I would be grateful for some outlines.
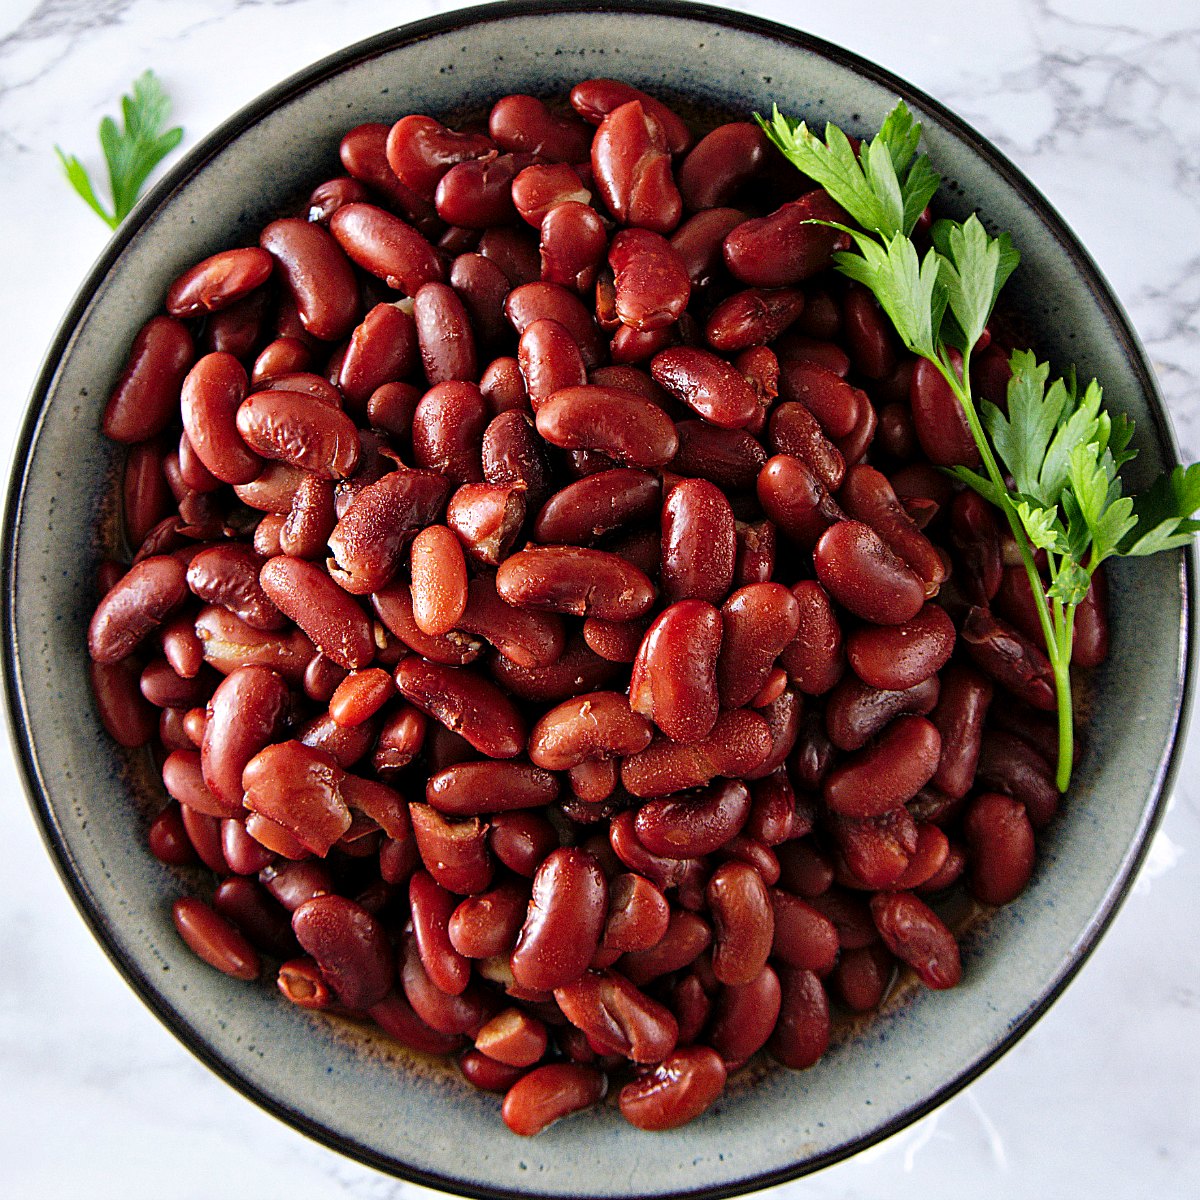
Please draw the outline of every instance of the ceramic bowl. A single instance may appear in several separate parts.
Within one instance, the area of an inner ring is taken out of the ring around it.
[[[1077,971],[1124,895],[1161,811],[1187,700],[1192,623],[1189,555],[1167,554],[1113,569],[1112,654],[1096,681],[1097,704],[1066,810],[1042,838],[1037,872],[1026,893],[967,938],[963,985],[945,994],[918,990],[844,1038],[810,1071],[768,1070],[694,1123],[668,1135],[648,1135],[625,1124],[611,1105],[560,1124],[534,1140],[516,1139],[498,1120],[496,1097],[477,1093],[440,1066],[407,1058],[376,1039],[287,1005],[268,983],[251,987],[220,975],[191,956],[173,931],[169,911],[181,882],[147,853],[143,834],[158,788],[147,760],[120,752],[102,731],[89,692],[84,641],[104,527],[122,452],[99,436],[99,415],[132,338],[180,269],[219,248],[255,239],[260,225],[337,169],[338,135],[353,123],[476,108],[505,93],[563,94],[579,78],[614,75],[665,97],[729,113],[767,112],[775,99],[813,120],[869,131],[901,96],[924,122],[928,149],[947,182],[939,203],[952,214],[978,209],[997,227],[1011,230],[1024,260],[1010,288],[1052,362],[1097,376],[1137,421],[1136,483],[1177,460],[1168,421],[1143,351],[1107,284],[1061,219],[1014,166],[956,116],[900,79],[834,46],[749,16],[683,4],[565,4],[490,5],[419,22],[345,49],[280,85],[239,113],[188,154],[125,222],[78,294],[47,357],[18,443],[3,533],[3,636],[10,724],[32,804],[68,889],[99,940],[139,995],[192,1051],[243,1093],[311,1136],[384,1171],[449,1191],[478,1196],[725,1196],[794,1177],[855,1152],[918,1118],[971,1080],[1027,1030]]]

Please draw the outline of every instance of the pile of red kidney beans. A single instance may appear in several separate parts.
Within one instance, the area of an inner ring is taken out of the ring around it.
[[[240,979],[273,972],[287,1001],[372,1022],[410,1049],[451,1056],[476,1087],[505,1093],[502,1118],[521,1135],[601,1099],[611,1078],[624,1117],[644,1130],[677,1127],[713,1104],[731,1072],[762,1050],[787,1067],[807,1068],[827,1049],[833,1010],[873,1010],[906,965],[930,988],[953,987],[962,973],[956,938],[929,905],[962,885],[987,906],[1012,901],[1033,872],[1036,832],[1055,816],[1053,689],[1027,581],[994,511],[937,467],[978,460],[965,423],[945,382],[902,350],[872,297],[831,269],[845,236],[810,218],[849,219],[741,120],[697,138],[676,112],[622,82],[588,80],[562,105],[506,95],[483,124],[454,131],[425,115],[353,128],[339,144],[343,173],[317,186],[304,213],[268,223],[255,246],[223,250],[182,273],[137,339],[102,420],[105,434],[127,446],[123,512],[132,565],[106,560],[88,641],[99,716],[122,746],[150,746],[171,799],[149,826],[150,849],[167,864],[211,869],[173,909],[180,936],[205,962]],[[1104,597],[1098,588],[1078,613],[1075,662],[1095,666],[1107,649]],[[977,391],[1003,404],[1007,351],[986,337],[972,360]]]

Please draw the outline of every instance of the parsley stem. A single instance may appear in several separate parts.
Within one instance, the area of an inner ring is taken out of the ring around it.
[[[961,379],[950,363],[940,353],[932,360],[960,403],[989,478],[1004,496],[1003,510],[1011,529],[1030,584],[1049,659],[1054,673],[1058,716],[1059,748],[1056,781],[1059,792],[1065,792],[1069,784],[1073,763],[1073,708],[1069,667],[1071,655],[1074,611],[1073,606],[1063,622],[1052,617],[1040,576],[1033,558],[1032,548],[1019,517],[1008,498],[1008,488],[982,426],[970,390],[969,349],[963,356]],[[1065,641],[1060,635],[1065,630]],[[1056,602],[1056,611],[1062,606]]]

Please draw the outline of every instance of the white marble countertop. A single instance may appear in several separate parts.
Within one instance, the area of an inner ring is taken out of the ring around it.
[[[999,144],[1047,195],[1090,249],[1128,310],[1155,364],[1187,458],[1200,458],[1200,14],[1193,0],[992,0],[986,5],[953,0],[857,0],[817,6],[764,0],[727,5],[805,28],[882,63],[950,106]],[[1187,748],[1171,807],[1133,894],[1080,977],[1031,1033],[976,1083],[922,1122],[871,1151],[772,1194],[830,1200],[1049,1197],[1200,1196],[1200,944],[1194,920],[1200,883],[1200,723]],[[7,901],[0,908],[0,1196],[116,1200],[299,1196],[309,1200],[395,1200],[424,1190],[394,1181],[312,1143],[256,1108],[208,1072],[143,1008],[87,933],[39,840],[5,742],[0,754],[0,831]],[[457,6],[424,0],[0,0],[0,293],[7,397],[0,414],[0,444],[7,459],[40,358],[79,281],[104,245],[106,230],[68,189],[51,152],[56,141],[97,165],[96,123],[136,75],[150,65],[164,78],[186,132],[185,148],[269,85],[331,51],[395,24]]]

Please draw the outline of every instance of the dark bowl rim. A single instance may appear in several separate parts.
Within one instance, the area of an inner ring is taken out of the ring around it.
[[[404,1164],[342,1135],[261,1090],[205,1045],[201,1035],[161,998],[147,973],[111,939],[98,904],[61,837],[60,825],[40,781],[36,758],[23,715],[23,694],[16,637],[16,580],[17,526],[23,503],[30,452],[60,360],[95,293],[124,250],[149,218],[235,137],[294,96],[360,62],[455,29],[525,16],[625,12],[696,20],[766,37],[820,56],[874,82],[935,117],[942,126],[969,145],[1039,215],[1119,334],[1122,348],[1149,399],[1156,434],[1174,464],[1181,460],[1167,411],[1145,353],[1124,310],[1096,263],[1049,201],[988,139],[934,98],[889,71],[831,42],[766,19],[684,0],[500,0],[432,16],[370,36],[325,57],[258,96],[204,137],[147,193],[113,235],[75,295],[44,358],[15,443],[0,536],[0,610],[4,695],[10,739],[39,831],[64,884],[89,929],[128,984],[160,1021],[202,1062],[247,1099],[323,1145],[393,1177],[452,1194],[488,1200],[528,1200],[532,1193],[480,1186]],[[1131,887],[1167,807],[1166,800],[1179,770],[1183,738],[1194,696],[1196,646],[1193,590],[1197,577],[1194,545],[1185,547],[1180,578],[1183,612],[1179,703],[1166,752],[1158,768],[1137,845],[1054,983],[1014,1024],[997,1045],[934,1092],[870,1133],[792,1166],[724,1184],[671,1193],[692,1200],[716,1200],[781,1184],[840,1162],[896,1134],[957,1094],[1015,1045],[1071,983],[1104,934]]]

